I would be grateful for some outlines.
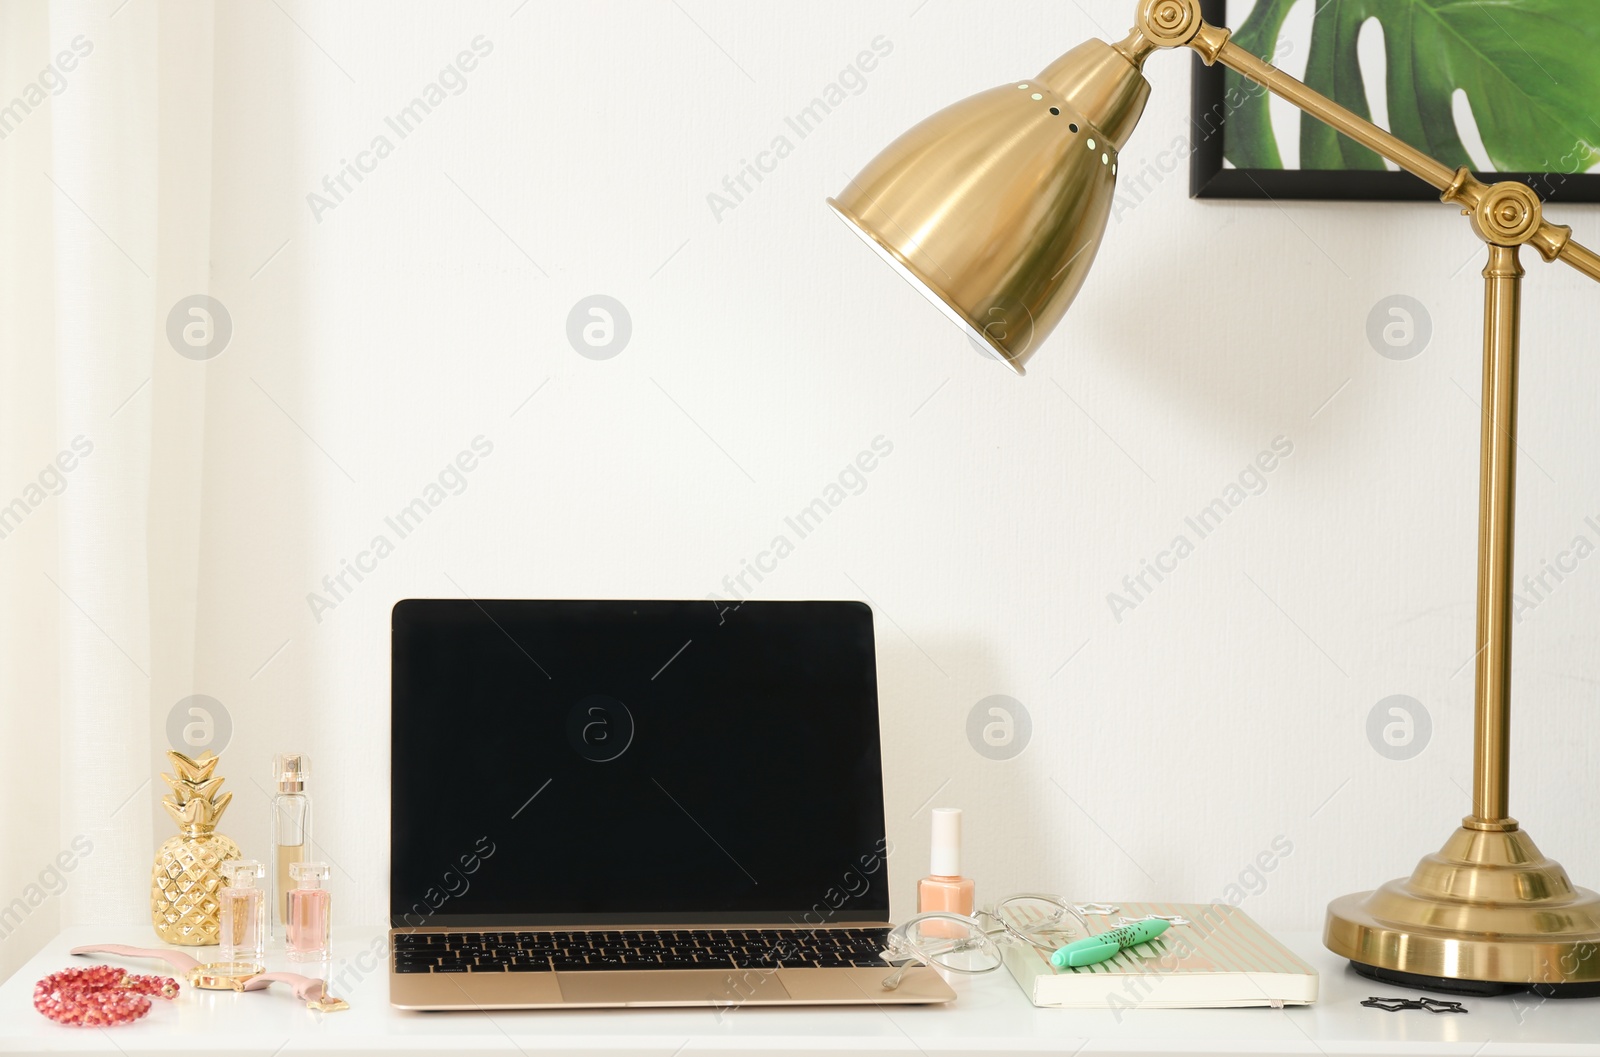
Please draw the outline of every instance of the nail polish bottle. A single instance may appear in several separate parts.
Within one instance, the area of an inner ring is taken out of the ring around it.
[[[238,859],[225,862],[220,867],[226,885],[218,893],[220,928],[220,961],[237,966],[240,975],[263,972],[264,966],[265,944],[265,893],[257,883],[265,874],[265,867],[257,860]]]
[[[331,894],[323,885],[330,872],[327,863],[302,861],[291,864],[288,871],[297,885],[288,892],[288,918],[286,926],[286,949],[292,960],[318,960],[329,956]]]
[[[974,881],[961,875],[961,808],[934,808],[932,814],[931,875],[918,882],[917,913],[943,911],[972,915],[974,908]]]

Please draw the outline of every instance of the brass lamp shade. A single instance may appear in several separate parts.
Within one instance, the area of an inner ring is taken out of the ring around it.
[[[848,225],[971,337],[1021,375],[1027,360],[1064,315],[1093,263],[1112,206],[1118,150],[1131,132],[1150,91],[1136,63],[1110,45],[1094,39],[1061,57],[1038,76],[983,92],[944,109],[912,128],[871,161],[829,205]]]

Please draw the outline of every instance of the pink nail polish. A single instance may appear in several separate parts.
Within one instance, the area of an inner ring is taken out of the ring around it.
[[[918,882],[917,913],[943,911],[971,915],[975,905],[975,887],[972,879],[961,876],[961,808],[937,808],[932,811],[931,875]]]

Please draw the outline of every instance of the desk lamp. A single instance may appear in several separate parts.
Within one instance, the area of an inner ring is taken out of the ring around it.
[[[1063,316],[1089,271],[1109,217],[1119,153],[1140,117],[1150,91],[1141,66],[1155,50],[1188,46],[1208,65],[1221,63],[1440,190],[1442,201],[1458,207],[1487,246],[1475,670],[1475,745],[1472,811],[1437,853],[1425,856],[1410,877],[1337,899],[1328,907],[1323,942],[1367,977],[1413,986],[1487,995],[1531,987],[1552,997],[1600,994],[1600,895],[1572,884],[1562,867],[1541,853],[1508,810],[1509,710],[1518,347],[1523,244],[1600,282],[1600,256],[1573,241],[1570,229],[1544,220],[1540,197],[1522,182],[1483,183],[1465,168],[1449,168],[1230,41],[1230,30],[1203,21],[1198,0],[1140,0],[1134,29],[1117,45],[1091,39],[1057,59],[1036,77],[983,92],[928,117],[885,149],[829,204],[846,224],[982,348],[1022,375],[1026,361]]]

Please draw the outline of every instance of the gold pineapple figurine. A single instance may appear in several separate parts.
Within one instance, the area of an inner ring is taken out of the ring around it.
[[[217,794],[224,778],[211,776],[219,758],[209,752],[193,760],[176,750],[166,752],[176,774],[161,774],[173,794],[162,799],[163,806],[182,831],[166,840],[157,852],[152,873],[152,923],[159,937],[167,943],[186,946],[217,945],[220,931],[218,892],[224,883],[219,868],[224,861],[240,858],[241,852],[231,839],[213,830],[231,799],[232,792]]]

